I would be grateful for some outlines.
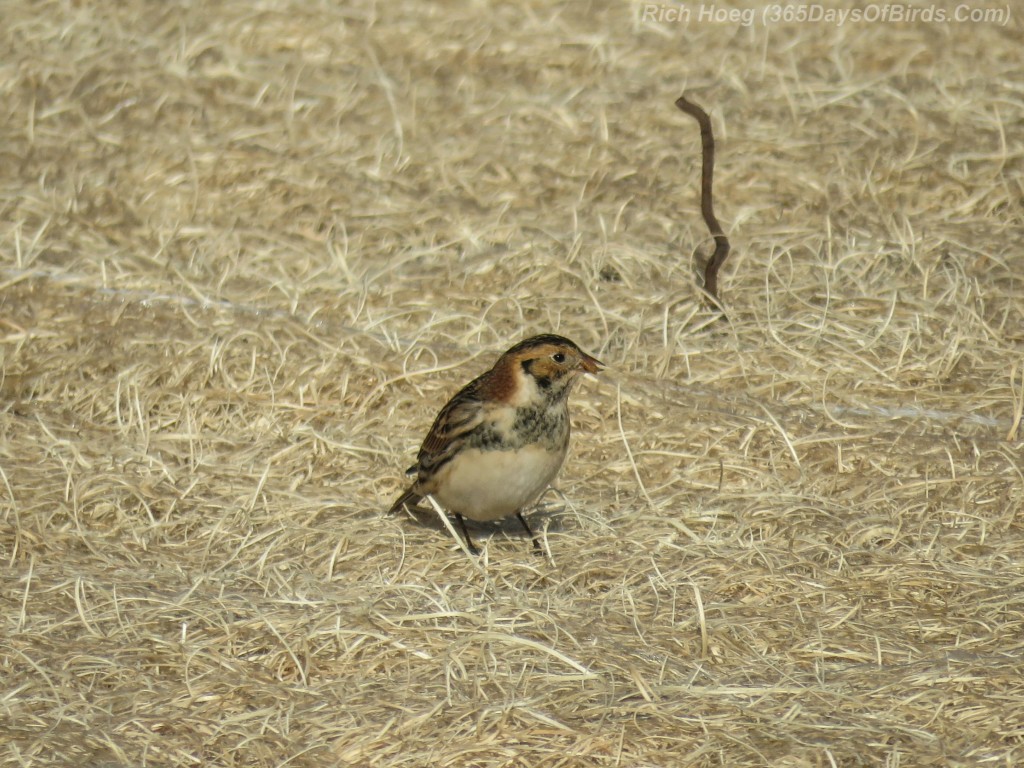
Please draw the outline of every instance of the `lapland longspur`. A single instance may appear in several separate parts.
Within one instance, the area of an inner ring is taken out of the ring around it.
[[[528,338],[507,350],[491,369],[467,384],[441,409],[419,451],[416,463],[407,472],[417,478],[389,509],[392,514],[406,505],[411,509],[428,494],[457,518],[469,550],[478,555],[463,518],[479,521],[493,521],[515,514],[532,540],[535,549],[541,549],[521,510],[539,497],[555,477],[564,462],[569,444],[570,426],[567,402],[572,385],[580,373],[597,373],[604,365],[563,336],[547,334]]]

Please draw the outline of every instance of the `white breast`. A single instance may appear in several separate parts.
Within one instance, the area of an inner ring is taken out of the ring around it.
[[[535,445],[512,451],[470,449],[462,452],[440,471],[433,495],[443,507],[475,521],[493,521],[515,513],[537,498],[553,480],[566,457],[566,450],[550,451]]]

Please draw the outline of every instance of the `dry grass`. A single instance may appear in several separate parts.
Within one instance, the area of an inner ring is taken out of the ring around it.
[[[2,2],[0,81],[0,334],[3,338],[0,425],[0,764],[101,766],[686,766],[1012,765],[1024,761],[1024,430],[1023,77],[1019,51],[1022,22],[969,24],[641,24],[639,3],[293,3]],[[550,329],[569,335],[614,368],[576,393],[574,448],[558,487],[535,516],[551,559],[534,558],[513,525],[496,531],[475,563],[443,532],[382,516],[437,407],[514,339]],[[716,207],[736,250],[721,278],[730,322],[714,326],[694,287],[692,249],[709,245],[697,208],[699,142],[695,124],[672,105],[683,89],[710,110],[719,136]]]

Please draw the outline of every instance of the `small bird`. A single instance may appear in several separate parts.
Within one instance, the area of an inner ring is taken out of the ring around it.
[[[541,495],[557,474],[566,457],[571,433],[567,401],[573,383],[582,372],[596,374],[604,365],[565,337],[546,333],[523,340],[504,353],[492,368],[461,389],[439,412],[418,453],[417,462],[406,472],[417,479],[392,505],[390,514],[408,506],[411,510],[428,494],[457,518],[470,552],[480,554],[469,535],[464,517],[476,521],[493,521],[515,514],[539,551],[540,547],[521,510]]]

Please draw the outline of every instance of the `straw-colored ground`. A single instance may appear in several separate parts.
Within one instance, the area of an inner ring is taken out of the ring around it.
[[[1024,761],[1024,207],[1024,83],[1019,44],[1024,23],[709,22],[692,3],[690,24],[643,19],[643,3],[445,2],[88,3],[3,1],[0,11],[0,337],[0,764],[16,766],[690,766],[1012,765]],[[516,339],[541,331],[561,331],[612,367],[573,396],[574,446],[557,488],[531,516],[551,557],[535,557],[515,524],[476,531],[486,554],[470,561],[445,531],[384,515],[437,408]],[[672,105],[683,90],[711,112],[718,135],[717,210],[736,249],[720,280],[730,320],[717,325],[699,300],[693,272],[710,244],[697,207],[700,147],[696,124]]]

